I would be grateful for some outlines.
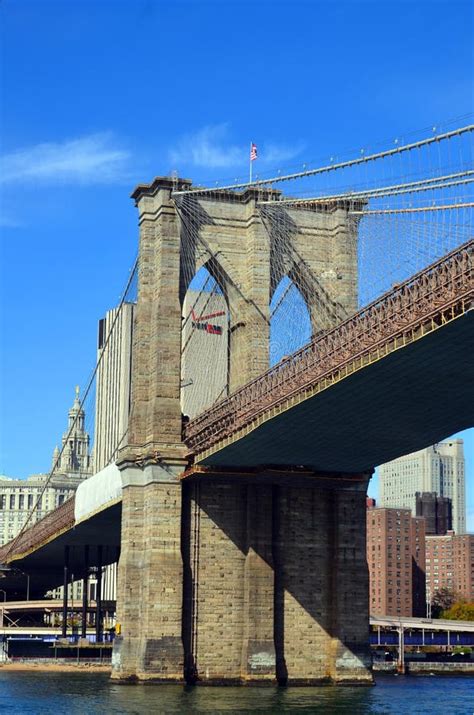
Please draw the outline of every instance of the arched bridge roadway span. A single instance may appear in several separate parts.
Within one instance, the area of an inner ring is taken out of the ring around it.
[[[319,471],[346,472],[363,471],[429,444],[474,424],[474,289],[473,266],[474,241],[470,241],[403,283],[344,322],[316,339],[191,422],[187,428],[185,440],[198,467],[214,469],[266,465],[298,465]]]

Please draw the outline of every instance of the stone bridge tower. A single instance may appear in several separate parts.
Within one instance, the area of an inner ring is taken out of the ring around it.
[[[122,537],[117,608],[120,631],[114,646],[113,677],[119,679],[151,679],[167,681],[240,682],[275,680],[280,682],[371,681],[367,666],[368,612],[368,580],[365,553],[365,497],[368,475],[352,475],[346,481],[319,474],[312,480],[297,480],[261,465],[250,475],[221,474],[208,479],[181,480],[191,460],[183,440],[180,398],[182,305],[187,288],[183,265],[206,266],[211,274],[217,272],[229,307],[229,386],[232,391],[269,368],[269,304],[273,290],[285,272],[293,279],[306,300],[315,334],[357,308],[357,239],[345,205],[288,211],[278,205],[278,192],[250,188],[240,193],[228,192],[179,194],[190,187],[190,181],[156,178],[151,185],[139,185],[132,195],[139,210],[140,233],[138,302],[135,313],[132,370],[132,404],[127,446],[119,456],[123,487]],[[258,198],[269,202],[259,209]]]

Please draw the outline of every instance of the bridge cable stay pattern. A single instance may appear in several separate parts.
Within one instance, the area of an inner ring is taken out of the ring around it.
[[[367,199],[377,197],[382,197],[430,191],[440,188],[448,188],[454,186],[460,186],[472,183],[474,180],[474,170],[464,170],[453,174],[432,178],[369,189],[354,191],[333,195],[309,197],[299,199],[289,198],[280,198],[279,205],[286,204],[293,206],[302,206],[306,205],[308,207],[320,204],[329,204],[344,200]],[[260,205],[270,204],[274,203],[274,201],[259,201]]]
[[[288,196],[261,182],[218,189],[178,191],[173,194],[181,224],[183,291],[190,285],[193,290],[193,300],[183,308],[182,358],[195,366],[182,381],[182,411],[192,418],[231,394],[229,375],[220,378],[219,390],[215,389],[215,367],[225,359],[230,364],[234,331],[246,323],[248,339],[252,340],[253,331],[269,330],[269,346],[266,367],[271,367],[318,335],[340,324],[361,308],[467,241],[472,234],[472,184],[474,177],[471,148],[473,124],[453,131],[321,169],[282,177],[297,188],[298,196]],[[230,250],[223,255],[218,246],[212,246],[212,233],[207,227],[217,227],[224,233],[232,222],[225,213],[233,202],[255,203],[248,220],[265,228],[256,239],[271,253],[268,299],[265,305],[258,304],[236,270]],[[337,257],[342,236],[357,257],[358,275],[353,277],[358,286],[358,304],[349,305],[339,298],[345,291],[339,287],[351,280],[342,256],[332,271],[325,271],[305,256],[304,241],[311,240],[320,246],[321,256]],[[346,229],[342,234],[329,228],[326,219],[331,215],[345,217]],[[321,217],[320,229],[312,232],[308,228],[316,213]],[[310,185],[307,189],[302,186],[303,177]]]
[[[183,413],[195,416],[197,404],[202,410],[231,391],[228,378],[223,380],[217,393],[215,389],[215,370],[218,364],[227,363],[232,359],[231,350],[233,332],[245,326],[250,336],[262,330],[271,332],[280,316],[286,316],[279,320],[284,324],[290,310],[298,332],[304,326],[306,341],[312,335],[307,301],[311,300],[313,311],[319,315],[326,326],[342,320],[347,314],[344,308],[331,299],[321,281],[299,253],[285,231],[276,226],[272,237],[265,228],[265,223],[271,221],[271,209],[266,209],[264,217],[256,206],[253,219],[263,225],[258,239],[266,244],[266,250],[272,252],[272,263],[269,284],[270,302],[259,303],[249,290],[230,259],[214,248],[205,236],[205,223],[216,220],[206,214],[205,201],[197,207],[194,198],[186,196],[177,198],[176,205],[181,221],[183,284],[193,290],[193,299],[184,305],[183,318],[182,361],[186,368],[190,362],[199,366],[199,371],[192,374],[191,379],[183,378]],[[284,345],[285,350],[292,352],[291,335],[289,344]],[[272,350],[279,350],[275,343]],[[294,349],[300,346],[296,341]]]
[[[428,148],[450,139],[461,137],[474,131],[474,123],[453,130],[437,134],[406,144],[397,144],[395,147],[374,153],[366,153],[362,148],[360,156],[351,158],[345,161],[338,162],[333,160],[328,164],[311,169],[305,168],[301,171],[271,177],[250,182],[243,182],[214,187],[199,187],[176,191],[175,195],[196,194],[208,194],[230,190],[234,191],[257,187],[269,187],[277,183],[302,179],[340,170],[352,168],[367,164],[382,159],[398,157],[405,153],[409,153],[418,150]]]

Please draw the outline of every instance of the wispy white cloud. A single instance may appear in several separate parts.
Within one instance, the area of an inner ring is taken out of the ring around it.
[[[288,145],[279,145],[270,143],[262,145],[262,150],[260,153],[262,160],[269,165],[277,165],[281,163],[287,162],[292,160],[303,152],[306,147],[303,143],[298,143],[292,146]]]
[[[175,165],[184,164],[207,168],[227,168],[235,166],[242,162],[242,148],[237,145],[228,142],[228,125],[224,123],[217,125],[204,127],[196,132],[184,136],[178,141],[177,146],[169,150],[169,159]]]
[[[6,154],[1,158],[1,181],[5,184],[20,182],[53,183],[97,184],[102,183],[113,183],[128,178],[127,166],[130,154],[127,150],[114,146],[113,137],[108,133],[100,133],[61,142],[42,143]]]
[[[248,161],[249,144],[240,145],[232,141],[230,137],[229,126],[226,122],[216,125],[208,125],[197,131],[183,136],[177,143],[175,147],[169,150],[169,159],[174,168],[178,169],[182,166],[193,166],[211,169],[227,169],[239,167]],[[261,144],[257,142],[259,165],[270,166],[289,161],[298,155],[304,149],[304,145],[300,143],[294,146],[271,143]]]

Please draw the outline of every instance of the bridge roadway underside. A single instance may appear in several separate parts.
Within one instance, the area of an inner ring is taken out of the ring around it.
[[[16,596],[25,597],[27,586],[26,574],[29,574],[29,595],[31,599],[42,597],[46,591],[63,585],[65,546],[69,546],[69,578],[80,579],[85,575],[85,546],[89,546],[89,567],[97,566],[98,558],[98,546],[102,546],[102,566],[117,561],[120,550],[121,522],[121,503],[112,506],[56,536],[39,548],[10,563],[11,571],[4,571],[4,578],[0,578],[0,587],[6,591],[10,601]]]
[[[203,459],[195,459],[198,464],[220,467],[254,467],[258,465],[303,466],[317,471],[351,473],[363,471],[434,443],[450,435],[474,425],[474,310],[346,377],[330,387],[271,418],[240,438],[238,434],[233,442]]]

